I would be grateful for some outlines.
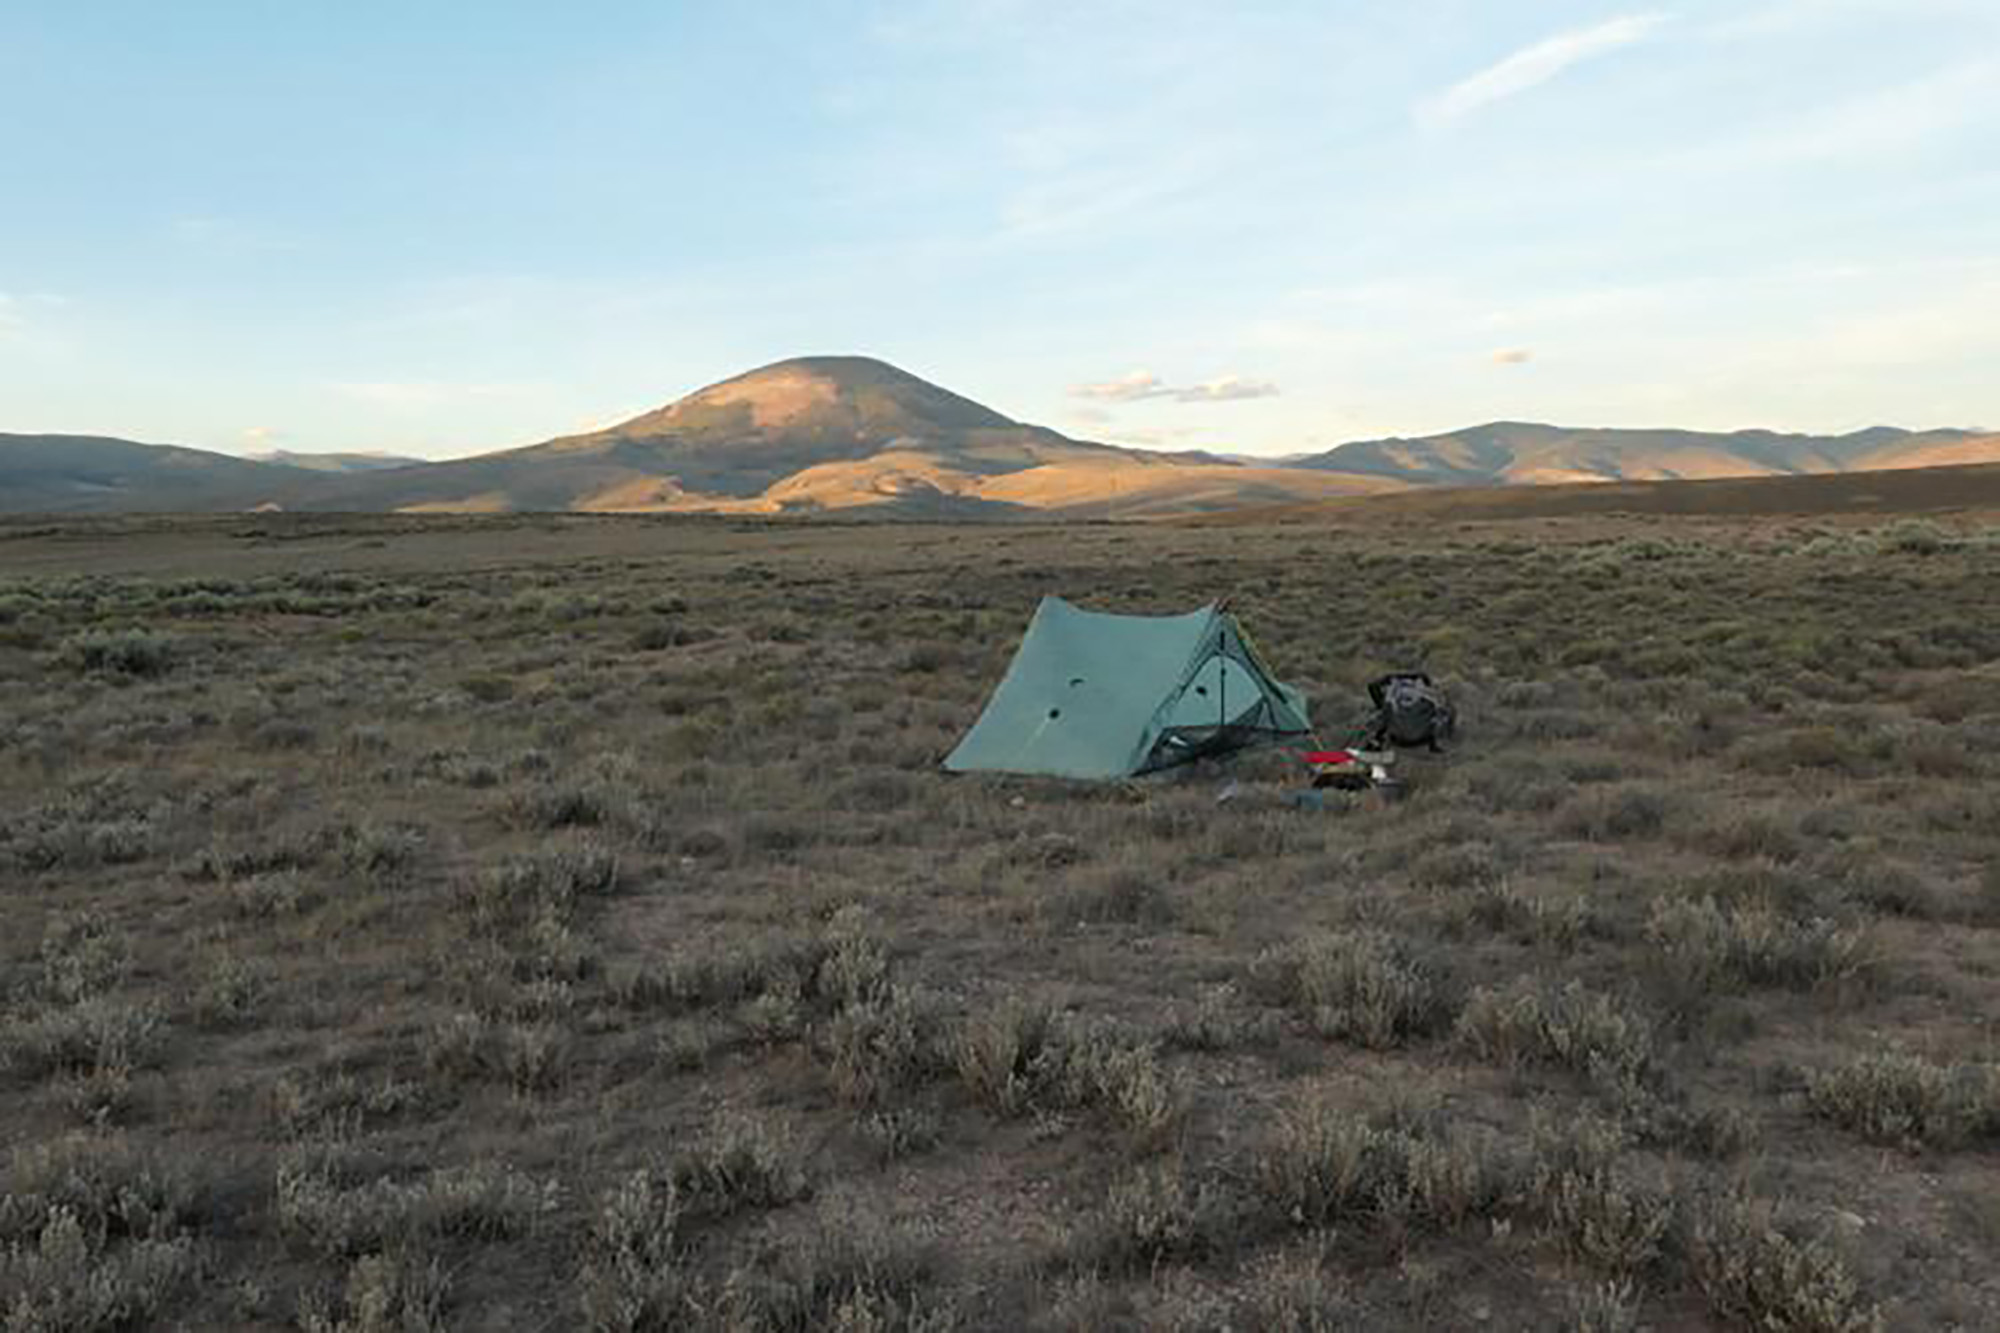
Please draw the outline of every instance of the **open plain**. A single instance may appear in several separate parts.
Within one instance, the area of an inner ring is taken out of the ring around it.
[[[0,534],[0,1309],[8,1328],[194,1327],[740,1329],[1995,1328],[2000,1312],[2000,528],[1967,516],[1366,518],[1362,507],[1284,524],[935,526],[680,518],[242,516],[11,522]],[[1453,752],[1410,759],[1410,797],[1293,808],[1298,765],[1271,751],[1219,768],[1104,786],[945,777],[935,762],[975,717],[1042,594],[1110,610],[1178,612],[1223,595],[1335,743],[1379,670],[1421,664],[1444,679],[1465,718]]]

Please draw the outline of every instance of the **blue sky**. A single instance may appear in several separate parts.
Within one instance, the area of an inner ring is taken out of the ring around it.
[[[1842,430],[1874,423],[2000,426],[2000,0],[1756,0],[1630,6],[1550,0],[1102,1],[768,0],[764,3],[0,0],[0,430],[106,433],[227,450],[374,448],[436,457],[520,444],[631,415],[752,365],[806,352],[869,352],[1014,415],[1095,439],[1276,454],[1511,417],[1571,423]]]

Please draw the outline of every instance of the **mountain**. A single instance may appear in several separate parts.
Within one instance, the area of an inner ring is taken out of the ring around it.
[[[1593,515],[1716,516],[1796,516],[1928,514],[1949,512],[2000,515],[2000,462],[1829,472],[1679,480],[1570,483],[1475,488],[1431,487],[1405,489],[1384,496],[1240,509],[1200,516],[1203,523],[1374,523],[1443,525],[1463,521],[1561,518]]]
[[[1485,486],[1596,481],[1691,479],[1874,470],[1965,462],[2000,461],[2000,437],[1959,430],[1915,432],[1880,426],[1833,437],[1751,430],[1723,433],[1671,430],[1576,428],[1517,422],[1497,422],[1439,435],[1352,442],[1319,454],[1288,460],[1289,466],[1387,478],[1415,485]]]
[[[832,507],[958,493],[968,479],[1070,458],[1118,452],[1019,423],[880,361],[859,357],[806,357],[775,363],[714,385],[609,428],[522,448],[427,466],[420,473],[359,477],[304,500],[312,508],[532,509],[719,509],[775,512],[829,502]]]
[[[422,465],[426,460],[375,452],[338,452],[318,453],[275,450],[247,456],[251,461],[276,464],[318,472],[343,473],[374,471]]]
[[[287,499],[288,508],[459,511],[566,509],[623,512],[687,511],[781,513],[859,510],[930,516],[1106,508],[1106,502],[1132,496],[1130,508],[1183,510],[1232,503],[1233,465],[1209,459],[1195,461],[1077,440],[1043,427],[1024,424],[876,359],[819,355],[783,361],[740,375],[604,430],[493,454],[388,473],[368,474],[301,490]],[[1304,499],[1383,488],[1379,479],[1264,472],[1239,478],[1263,499]]]
[[[0,512],[200,511],[249,507],[251,497],[307,480],[310,474],[298,469],[182,447],[139,443],[115,438],[53,434],[0,434]]]
[[[933,518],[1020,516],[1161,517],[1418,489],[1831,473],[2000,461],[2000,436],[1955,430],[1914,432],[1882,427],[1836,436],[1574,428],[1504,421],[1435,436],[1355,442],[1320,454],[1269,460],[1212,452],[1161,453],[1084,441],[1013,419],[879,360],[855,356],[814,356],[781,361],[732,378],[603,430],[451,461],[429,462],[367,454],[271,454],[255,459],[82,436],[0,436],[0,511],[245,510],[456,512],[560,511],[779,514],[840,513]]]

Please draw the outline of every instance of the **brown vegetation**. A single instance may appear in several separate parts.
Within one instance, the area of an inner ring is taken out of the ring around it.
[[[1990,1023],[2000,971],[2000,542],[1973,526],[1614,522],[1356,531],[1303,527],[852,527],[685,520],[257,518],[0,527],[0,893],[0,1318],[10,1327],[972,1329],[1479,1327],[1852,1329],[1996,1325],[2000,1096]],[[1408,759],[1409,798],[1294,808],[1282,755],[1199,772],[1100,786],[943,777],[934,762],[972,720],[1043,592],[1114,609],[1176,611],[1225,593],[1279,675],[1304,687],[1334,741],[1380,668],[1418,662],[1446,680],[1466,719],[1453,754]]]

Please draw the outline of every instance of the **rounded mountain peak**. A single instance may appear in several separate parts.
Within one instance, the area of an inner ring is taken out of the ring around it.
[[[621,435],[702,432],[720,427],[762,435],[781,435],[795,431],[817,432],[831,428],[877,437],[928,436],[943,432],[1011,427],[1017,424],[1003,415],[880,360],[862,356],[805,356],[777,362],[700,389],[677,402],[616,427]]]

